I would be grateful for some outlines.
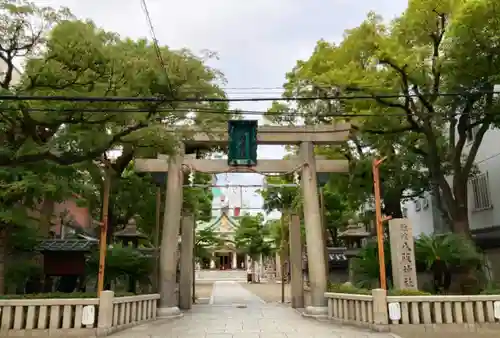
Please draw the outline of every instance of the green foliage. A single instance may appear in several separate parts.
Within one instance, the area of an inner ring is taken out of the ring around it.
[[[231,116],[227,114],[209,114],[196,112],[198,108],[224,111],[228,109],[227,103],[219,103],[114,102],[24,101],[2,100],[0,106],[0,229],[29,223],[29,215],[45,201],[60,202],[78,193],[78,204],[89,206],[95,218],[100,218],[104,175],[96,162],[109,164],[107,154],[109,150],[120,150],[121,154],[111,165],[113,171],[109,215],[111,233],[117,225],[124,225],[132,216],[139,214],[138,226],[150,235],[155,222],[155,188],[149,175],[140,175],[131,171],[130,163],[134,158],[170,154],[175,150],[173,133],[167,128],[177,126],[179,122],[193,122],[208,128],[224,124]],[[75,20],[68,9],[55,10],[49,7],[39,7],[28,1],[0,0],[0,58],[6,69],[0,76],[1,94],[53,96],[83,96],[162,97],[167,98],[226,97],[219,84],[224,81],[222,73],[206,65],[207,56],[199,57],[187,50],[174,50],[160,45],[160,51],[167,67],[160,65],[155,47],[150,41],[124,38],[115,33],[103,30],[90,21]],[[189,191],[185,193],[185,208],[199,219],[209,218],[210,193]],[[51,216],[50,211],[40,216],[40,223],[45,228]],[[24,73],[20,75],[15,67],[22,59]],[[119,271],[110,270],[110,275],[120,275]],[[208,179],[199,175],[201,183]]]
[[[288,213],[301,211],[301,200],[299,187],[285,187],[267,186],[263,189],[259,191],[264,200],[263,209],[268,213],[275,211],[288,212]],[[266,185],[272,185],[289,184],[293,183],[293,179],[290,175],[282,177],[266,177]]]
[[[338,293],[356,294],[367,295],[372,295],[371,289],[359,288],[349,284],[341,284],[329,283],[327,287],[327,292]],[[431,294],[427,292],[418,290],[398,290],[390,289],[387,293],[388,296],[426,296]]]
[[[458,234],[449,233],[444,235],[428,235],[422,234],[415,242],[415,252],[417,261],[424,263],[427,269],[430,269],[434,262],[439,259],[446,263],[449,268],[454,269],[465,267],[473,267],[482,264],[483,260],[483,256],[478,250],[474,244],[470,239]]]
[[[110,283],[120,278],[128,277],[141,283],[150,283],[149,277],[153,269],[153,260],[132,247],[124,247],[116,246],[107,250],[105,272],[105,283]],[[88,267],[88,273],[94,275],[98,274],[99,260],[99,255],[97,251],[89,259],[87,263]]]
[[[261,254],[268,257],[272,251],[271,243],[269,241],[269,228],[263,224],[263,214],[257,214],[256,216],[246,215],[241,217],[239,226],[236,230],[234,239],[236,247],[241,248],[243,252],[249,255],[255,261]]]
[[[360,163],[362,172],[373,156],[388,158],[381,167],[382,187],[386,214],[394,216],[401,213],[399,200],[420,194],[425,188],[442,195],[442,203],[438,206],[454,232],[468,234],[467,187],[469,177],[474,175],[474,162],[480,145],[487,130],[498,125],[498,106],[500,101],[490,93],[499,80],[500,62],[497,49],[500,26],[496,13],[500,8],[497,0],[456,1],[452,0],[431,1],[423,0],[411,0],[403,14],[388,24],[373,12],[358,26],[346,31],[342,42],[337,44],[319,40],[311,57],[307,60],[300,60],[287,75],[284,96],[289,97],[333,97],[340,95],[340,99],[310,100],[298,102],[298,110],[309,124],[349,121],[358,132],[351,138],[350,144],[329,151],[343,154],[351,160],[353,168],[357,171],[358,162],[367,160],[366,166]],[[275,103],[269,113],[268,119],[281,123],[290,123],[279,116],[291,108]],[[368,184],[352,184],[362,198],[365,185],[370,187],[368,175],[357,177]],[[380,97],[386,94],[407,96],[399,98]],[[369,99],[343,99],[352,96],[363,96]],[[468,95],[439,95],[445,93],[464,93]],[[468,141],[474,133],[473,141]]]
[[[412,289],[406,290],[404,289],[400,290],[396,290],[392,289],[388,291],[388,296],[427,296],[432,295],[431,293],[419,290],[410,290]]]
[[[206,229],[201,229],[196,231],[195,244],[195,257],[199,259],[210,258],[211,254],[210,249],[219,246],[222,242],[218,235],[214,230],[209,228],[204,228]]]
[[[36,263],[32,259],[24,258],[16,259],[8,262],[6,266],[5,279],[5,285],[7,290],[15,289],[20,286],[24,286],[30,277],[38,277],[42,276],[43,270],[41,265]]]
[[[484,265],[483,257],[470,239],[458,234],[448,233],[449,234],[422,235],[415,240],[415,256],[417,267],[422,266],[426,271],[430,272],[433,264],[438,259],[444,262],[452,274],[471,271],[481,277],[483,274],[482,270]],[[354,275],[354,284],[358,287],[370,289],[378,287],[379,283],[379,272],[378,251],[376,241],[372,241],[360,250],[358,257],[352,260]],[[384,247],[386,272],[390,274],[392,267],[390,245],[388,240],[384,240]],[[465,281],[459,280],[458,283],[465,283]],[[387,282],[390,283],[390,277]]]
[[[354,284],[358,287],[368,289],[376,288],[379,287],[379,281],[380,275],[379,271],[378,250],[377,241],[370,241],[367,245],[360,250],[357,257],[352,259],[352,267],[354,275]],[[391,266],[391,258],[389,241],[385,240],[384,243],[385,260],[386,272],[390,272]],[[389,278],[388,281],[390,283]]]
[[[201,188],[184,188],[183,197],[183,211],[190,214],[194,215],[196,220],[205,221],[209,221],[212,215],[212,199],[213,197],[211,189]],[[197,172],[195,174],[194,184],[206,185],[212,183],[212,175],[203,173]],[[187,180],[185,183],[188,184]],[[187,175],[184,176],[187,178]]]
[[[352,285],[346,284],[341,284],[329,283],[327,287],[327,292],[338,293],[358,294],[365,295],[371,295],[371,290],[362,288],[358,288]]]

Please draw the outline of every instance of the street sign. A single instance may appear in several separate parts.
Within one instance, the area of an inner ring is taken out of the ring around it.
[[[228,163],[229,166],[255,166],[257,163],[257,136],[258,120],[230,120],[228,123],[228,136],[229,140]]]

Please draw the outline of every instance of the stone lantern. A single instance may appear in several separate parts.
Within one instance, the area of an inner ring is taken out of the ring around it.
[[[114,236],[117,240],[121,241],[124,247],[128,247],[131,243],[133,248],[138,248],[139,240],[148,238],[148,237],[138,230],[136,222],[135,217],[132,217],[128,222],[124,229],[115,233]]]
[[[353,220],[349,220],[348,223],[347,229],[339,233],[338,237],[343,240],[347,249],[345,252],[345,256],[346,256],[348,260],[349,281],[353,280],[352,258],[358,257],[360,249],[364,246],[368,237],[371,237],[371,233],[367,231],[365,226],[361,223],[356,224]]]
[[[128,247],[131,244],[133,248],[137,249],[140,241],[138,240],[148,238],[137,229],[135,217],[132,217],[128,222],[124,229],[115,233],[114,236],[117,240],[121,241],[124,247]],[[129,275],[128,283],[129,281],[128,292],[136,293],[136,280]]]

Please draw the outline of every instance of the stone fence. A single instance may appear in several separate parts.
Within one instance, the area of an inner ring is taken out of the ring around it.
[[[334,322],[370,328],[379,331],[389,331],[403,336],[408,333],[436,331],[455,332],[489,332],[494,331],[500,335],[500,295],[446,296],[387,296],[385,290],[379,289],[373,289],[371,295],[364,295],[341,293],[325,293],[328,303],[328,318]]]
[[[146,321],[156,319],[156,307],[159,294],[142,295],[126,297],[114,297],[114,291],[104,291],[100,298],[56,299],[24,299],[0,300],[0,337],[18,337],[22,336],[39,337],[90,337],[105,336],[113,332],[136,325],[140,324]]]

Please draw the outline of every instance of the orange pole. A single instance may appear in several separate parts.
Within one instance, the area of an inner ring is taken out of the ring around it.
[[[105,263],[107,247],[107,238],[108,220],[108,216],[109,200],[111,179],[110,174],[110,169],[105,168],[105,174],[103,192],[102,214],[102,218],[100,230],[100,240],[99,261],[98,284],[98,288],[97,293],[99,297],[104,288],[104,281]]]
[[[378,247],[379,270],[380,272],[380,288],[385,290],[387,289],[386,274],[385,265],[384,242],[383,240],[384,236],[382,224],[381,201],[380,187],[379,166],[383,162],[385,158],[380,160],[373,160],[372,166],[373,176],[374,190],[375,200],[376,222],[377,239]]]

